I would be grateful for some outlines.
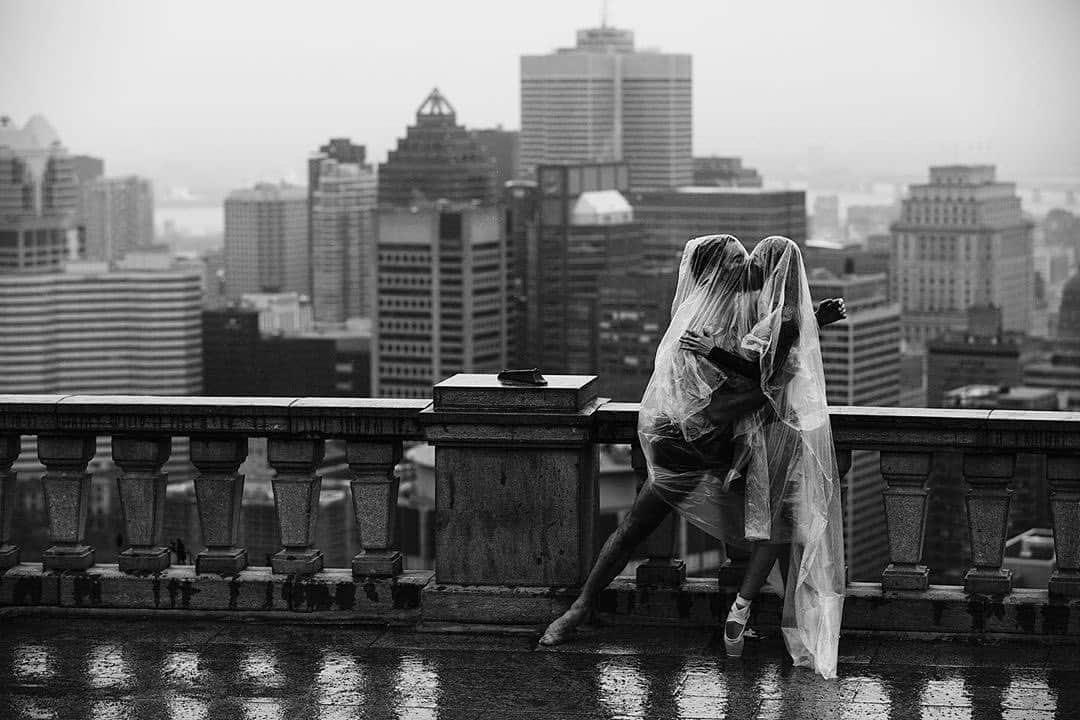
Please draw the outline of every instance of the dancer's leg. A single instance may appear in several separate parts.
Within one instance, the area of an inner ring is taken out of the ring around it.
[[[554,645],[562,643],[588,616],[594,607],[598,596],[627,564],[635,547],[657,528],[671,510],[671,506],[663,500],[646,485],[638,495],[632,508],[623,521],[609,537],[602,547],[579,596],[564,614],[551,623],[539,641],[544,645]]]
[[[768,575],[783,551],[787,549],[787,545],[758,542],[752,548],[745,575],[738,594],[726,619],[724,637],[727,654],[732,657],[739,657],[742,653],[744,631],[748,620],[751,602],[757,597]]]

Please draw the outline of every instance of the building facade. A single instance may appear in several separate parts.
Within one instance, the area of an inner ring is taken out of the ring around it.
[[[747,187],[761,188],[763,184],[762,178],[755,168],[744,167],[741,157],[730,157],[708,156],[708,157],[693,157],[693,186]]]
[[[650,192],[632,192],[627,196],[635,211],[635,216],[643,225],[649,237],[645,253],[651,263],[676,267],[686,242],[693,237],[721,233],[736,235],[750,251],[762,239],[771,235],[784,235],[803,247],[807,238],[806,198],[804,191],[774,191],[745,188],[690,187]]]
[[[79,202],[78,183],[72,159],[61,143],[58,134],[41,115],[35,115],[21,128],[15,125],[6,117],[0,118],[0,274],[14,272],[47,272],[59,270],[69,254],[69,247],[75,243],[75,220]]]
[[[902,207],[901,218],[892,225],[893,293],[903,308],[903,338],[913,348],[922,348],[929,339],[948,330],[963,330],[966,309],[973,305],[994,305],[1002,309],[1003,328],[1007,331],[1028,332],[1034,297],[1032,223],[1023,217],[1020,199],[1013,183],[997,182],[993,165],[931,167],[929,184],[912,185]]]
[[[504,369],[507,358],[507,259],[504,217],[494,205],[434,203],[416,207],[380,207],[378,213],[377,286],[372,354],[373,390],[374,396],[422,398],[430,396],[432,385],[457,372],[489,372]]]
[[[811,272],[810,289],[815,302],[828,298],[843,297],[848,311],[847,319],[821,329],[820,340],[828,405],[898,406],[900,397],[900,307],[887,298],[887,278],[884,274],[837,276],[823,270]],[[885,521],[880,492],[885,488],[880,472],[877,452],[858,451],[852,453],[852,466],[844,480],[846,491],[844,513],[846,551],[849,579],[854,580],[871,580],[879,577],[889,558],[887,535],[881,531]]]
[[[310,296],[310,274],[307,219],[307,191],[294,186],[259,183],[252,189],[232,191],[225,200],[225,281],[227,298],[238,301],[242,295],[252,293],[296,292]]]
[[[330,158],[321,160],[318,176],[318,185],[312,194],[311,229],[312,296],[315,322],[321,326],[341,326],[350,318],[371,316],[374,249],[374,215],[376,196],[376,180],[371,166],[360,163],[342,163]]]
[[[81,258],[93,261],[108,261],[121,257],[129,251],[147,248],[154,244],[154,198],[152,184],[148,179],[132,175],[112,178],[100,178],[80,184],[80,217],[82,224],[79,253]]]
[[[577,31],[577,46],[542,55],[526,55],[521,57],[521,171],[527,175],[543,164],[568,164],[625,161],[629,167],[631,185],[635,188],[667,188],[691,184],[693,175],[692,154],[692,64],[690,55],[635,50],[633,32],[604,26]]]
[[[407,128],[405,137],[398,140],[397,147],[389,152],[387,162],[379,166],[378,205],[404,207],[442,200],[458,203],[478,202],[485,205],[497,202],[499,195],[496,185],[496,160],[474,135],[458,123],[455,109],[436,87],[417,110],[415,124]]]

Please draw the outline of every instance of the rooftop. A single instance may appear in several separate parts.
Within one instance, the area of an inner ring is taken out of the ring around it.
[[[611,718],[836,718],[885,719],[1008,718],[1028,720],[1067,718],[1080,704],[1080,654],[1073,649],[1010,642],[973,646],[943,641],[849,638],[842,640],[838,679],[827,682],[783,659],[782,644],[774,635],[748,643],[743,660],[727,660],[715,633],[683,629],[599,627],[572,643],[552,649],[538,648],[535,635],[409,631],[357,625],[302,626],[261,622],[127,618],[101,619],[1,617],[6,627],[0,642],[0,717],[67,718],[416,718],[445,720]]]

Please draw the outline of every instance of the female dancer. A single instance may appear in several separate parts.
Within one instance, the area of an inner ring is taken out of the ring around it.
[[[811,667],[825,677],[834,677],[844,592],[844,568],[839,481],[827,408],[819,339],[799,247],[787,238],[773,236],[762,241],[751,256],[751,285],[760,286],[756,322],[741,339],[741,350],[757,359],[757,367],[748,367],[742,356],[708,347],[692,330],[682,340],[683,347],[713,360],[723,369],[755,377],[768,403],[736,422],[735,434],[741,453],[734,459],[732,473],[744,477],[742,535],[752,546],[749,569],[725,624],[725,643],[730,654],[740,654],[749,608],[777,556],[785,567],[785,599],[782,626],[785,642],[796,665]],[[707,528],[715,522],[712,507],[683,507],[690,519]],[[731,532],[730,523],[722,529]]]
[[[768,399],[756,384],[716,368],[719,355],[706,362],[676,346],[684,332],[697,327],[708,335],[710,349],[718,344],[732,352],[738,349],[739,332],[746,325],[747,253],[733,236],[722,235],[691,239],[684,250],[670,324],[657,352],[654,372],[644,396],[639,421],[639,436],[650,468],[649,476],[628,516],[605,543],[577,601],[548,627],[540,641],[547,646],[562,643],[589,616],[601,591],[627,563],[634,547],[656,528],[673,506],[695,521],[704,515],[694,510],[712,505],[717,514],[729,517],[728,524],[742,529],[733,518],[739,515],[741,502],[719,490],[732,461],[734,420],[763,406]],[[840,301],[823,302],[819,320],[824,324],[843,318]],[[764,579],[776,558],[763,556],[747,571]],[[714,532],[719,537],[734,537],[733,533]],[[697,522],[708,531],[712,531],[708,522]]]

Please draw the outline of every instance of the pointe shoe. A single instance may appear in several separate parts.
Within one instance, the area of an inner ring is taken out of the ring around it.
[[[724,644],[727,657],[740,658],[743,651],[750,607],[748,602],[741,610],[734,602],[725,621],[724,634]],[[731,631],[732,624],[738,627],[737,635],[732,636]]]

